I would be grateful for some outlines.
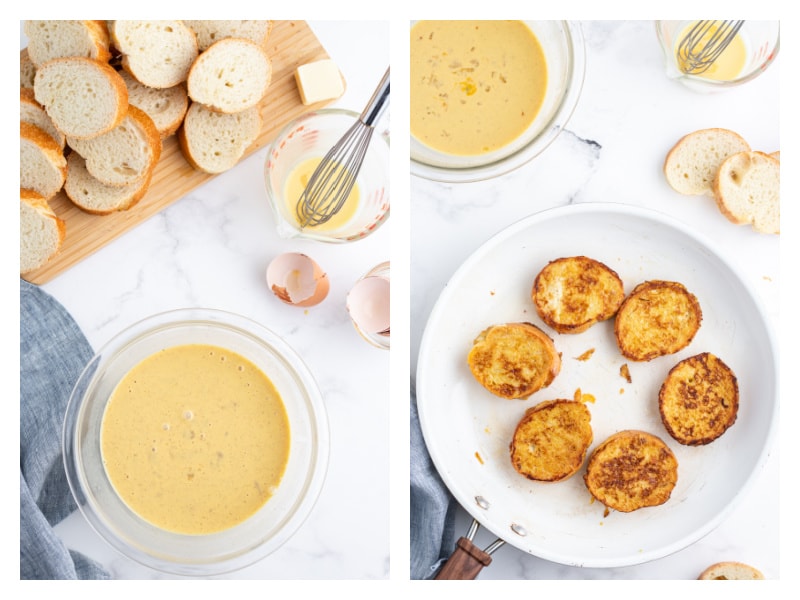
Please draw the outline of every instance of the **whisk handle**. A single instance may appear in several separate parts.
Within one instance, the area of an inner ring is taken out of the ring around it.
[[[361,122],[372,128],[386,108],[390,91],[390,68],[387,69],[383,77],[365,108],[360,117]]]

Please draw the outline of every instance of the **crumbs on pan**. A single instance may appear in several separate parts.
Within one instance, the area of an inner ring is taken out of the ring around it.
[[[478,451],[476,451],[475,454],[475,456],[478,461],[481,465],[485,464],[483,459]]]
[[[620,375],[624,378],[625,378],[628,383],[631,383],[632,381],[628,365],[625,362],[620,368]]]
[[[594,348],[590,348],[577,357],[576,356],[576,360],[582,361],[586,361],[587,360],[592,356],[595,351],[595,349]]]

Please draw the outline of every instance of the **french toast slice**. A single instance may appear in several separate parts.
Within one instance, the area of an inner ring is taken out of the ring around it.
[[[545,323],[559,333],[580,333],[591,327],[594,323],[606,320],[614,316],[624,299],[624,289],[622,280],[616,272],[601,262],[585,256],[575,256],[556,259],[548,263],[536,276],[531,293],[532,300],[539,315]]]
[[[636,361],[648,361],[660,356],[672,354],[688,346],[698,331],[702,321],[702,310],[696,297],[679,282],[652,280],[638,284],[625,299],[617,312],[614,330],[618,345],[623,356]]]
[[[590,493],[608,508],[627,513],[646,507],[661,505],[669,499],[678,479],[678,462],[671,449],[657,436],[640,430],[624,430],[610,436],[593,451],[588,461],[584,481]]]
[[[737,379],[734,373],[721,359],[710,353],[705,352],[680,361],[669,372],[659,391],[659,409],[662,421],[669,434],[681,444],[693,446],[708,444],[722,435],[737,419],[739,396]]]
[[[475,339],[467,357],[469,367],[476,380],[494,395],[508,399],[523,399],[549,385],[560,371],[561,359],[552,339],[543,331],[535,325],[525,322],[492,325],[483,330]]]
[[[517,472],[531,480],[549,482],[562,481],[574,475],[582,466],[589,446],[594,438],[591,426],[591,415],[585,404],[574,400],[557,399],[542,402],[528,409],[516,426],[510,445],[511,462]]]

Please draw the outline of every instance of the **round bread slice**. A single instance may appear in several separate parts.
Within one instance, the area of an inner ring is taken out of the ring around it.
[[[36,67],[30,58],[26,47],[20,51],[20,84],[21,88],[33,89]]]
[[[608,508],[627,513],[643,508],[664,504],[670,497],[678,479],[678,465],[676,457],[668,446],[655,435],[640,430],[624,430],[610,436],[593,451],[588,461],[584,481],[591,495]]]
[[[57,142],[59,146],[63,149],[66,143],[66,139],[63,133],[57,129],[44,109],[35,99],[34,93],[32,88],[26,88],[20,87],[20,121],[27,122],[32,124],[40,128]]]
[[[680,361],[670,370],[659,391],[659,408],[662,421],[669,434],[681,444],[693,446],[708,444],[722,435],[736,421],[739,402],[739,395],[737,379],[734,373],[722,360],[710,353],[705,352]]]
[[[35,100],[44,107],[56,127],[68,137],[76,139],[88,139],[110,131],[120,123],[128,112],[128,93],[124,82],[115,69],[105,63],[84,57],[56,58],[39,66],[34,79]]]
[[[719,167],[726,158],[738,152],[749,151],[751,146],[737,133],[723,128],[709,128],[695,131],[684,136],[671,148],[666,157],[663,167],[663,171],[668,183],[676,192],[687,195],[713,195],[712,185]]]
[[[614,331],[619,348],[623,356],[635,361],[648,361],[660,356],[672,354],[688,346],[698,331],[702,321],[702,312],[698,299],[679,282],[653,280],[641,283],[626,297],[616,315]]]
[[[161,138],[152,120],[145,112],[130,104],[127,116],[117,127],[102,135],[86,140],[73,139],[68,136],[68,145],[85,159],[87,169],[91,175],[106,185],[128,186],[150,175],[160,157],[162,146]]]
[[[531,480],[549,482],[562,481],[574,475],[582,466],[589,446],[593,439],[591,424],[591,415],[587,407],[581,402],[565,399],[557,399],[540,403],[528,409],[516,427],[510,445],[511,462],[517,472]]]
[[[26,20],[23,25],[23,29],[28,39],[28,53],[33,63],[38,66],[52,59],[77,56],[89,58],[103,62],[107,62],[112,57],[109,49],[110,41],[109,35],[105,22],[100,20]]]
[[[482,331],[474,341],[466,359],[473,375],[479,383],[494,395],[508,399],[524,399],[550,384],[561,369],[561,359],[551,338],[543,331],[531,323],[507,323],[493,325]]]
[[[20,121],[20,186],[34,191],[46,199],[53,197],[63,186],[66,176],[67,165],[62,149],[56,141],[44,131],[31,123]]]
[[[68,168],[64,191],[69,199],[77,206],[89,214],[105,215],[118,211],[126,210],[138,203],[148,190],[152,177],[152,170],[142,177],[130,184],[123,186],[104,184],[91,175],[86,168],[85,161],[77,152],[71,152],[67,158]]]
[[[259,103],[266,93],[271,82],[272,72],[271,62],[263,48],[250,40],[239,38],[226,38],[214,43],[197,58],[189,72],[187,82],[188,95],[194,101],[205,105],[213,110],[225,113],[234,113],[254,107]]]
[[[576,256],[556,259],[547,264],[537,275],[534,282],[531,295],[538,314],[546,324],[559,333],[579,333],[584,331],[595,323],[609,319],[616,313],[624,299],[624,291],[623,282],[616,272],[597,260],[583,256]]]
[[[720,211],[732,222],[738,224],[751,224],[754,230],[763,233],[780,234],[780,160],[763,152],[751,151],[737,153],[729,157],[721,164],[713,183],[714,196]]]
[[[266,50],[266,44],[273,27],[273,20],[184,20],[183,22],[196,33],[199,50],[204,51],[215,42],[225,38],[243,38],[251,40]]]
[[[66,226],[64,221],[57,216],[48,203],[46,199],[34,191],[20,188],[20,274],[26,274],[45,265],[60,249],[66,234]]]
[[[709,566],[698,576],[698,580],[764,580],[765,578],[761,571],[752,566],[736,561],[723,561]]]
[[[162,140],[175,133],[181,124],[188,108],[188,97],[184,83],[168,88],[154,88],[143,85],[125,70],[120,73],[128,89],[129,103],[146,112],[152,119]]]
[[[191,103],[182,126],[178,132],[178,139],[183,153],[188,162],[196,169],[212,174],[218,174],[235,166],[260,133],[262,122],[258,108],[254,107],[237,113],[227,114],[213,111],[198,103]]]
[[[170,88],[184,82],[192,65],[199,53],[195,33],[180,20],[116,20],[111,23],[110,30],[113,45],[120,53],[122,67],[144,85],[156,88]]]

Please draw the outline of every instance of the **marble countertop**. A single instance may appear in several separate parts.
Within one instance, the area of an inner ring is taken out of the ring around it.
[[[322,392],[330,429],[330,453],[327,477],[319,499],[305,523],[284,545],[261,562],[227,576],[231,578],[312,579],[387,579],[389,572],[389,402],[389,352],[366,343],[354,329],[344,305],[349,288],[375,265],[390,259],[391,220],[369,237],[350,244],[335,245],[306,240],[279,238],[266,198],[262,171],[267,149],[261,150],[42,286],[69,310],[95,349],[120,330],[147,316],[176,308],[203,307],[235,312],[269,327],[295,349],[313,373]],[[389,23],[365,21],[309,22],[321,43],[348,81],[346,93],[331,106],[361,111],[389,65]],[[267,288],[265,270],[272,257],[287,251],[304,252],[316,260],[329,275],[330,295],[318,306],[305,309],[282,304]],[[115,578],[142,579],[166,577],[116,554],[88,525],[81,514],[75,513],[56,527],[67,545],[103,563]],[[351,43],[358,38],[365,46]]]
[[[739,132],[753,148],[770,152],[780,149],[778,104],[780,59],[759,78],[731,91],[710,95],[699,94],[666,77],[653,21],[582,22],[586,46],[586,74],[580,101],[566,128],[546,152],[525,166],[500,178],[469,184],[440,184],[412,177],[410,227],[411,266],[411,369],[416,370],[418,352],[427,318],[450,277],[478,247],[496,233],[534,212],[573,204],[605,202],[623,203],[663,212],[714,241],[719,252],[736,266],[742,279],[753,288],[774,331],[778,331],[779,281],[779,237],[757,234],[748,226],[734,226],[721,215],[711,199],[677,195],[667,184],[660,169],[667,151],[686,132],[709,127],[725,127]],[[633,567],[594,569],[565,566],[537,558],[506,544],[494,553],[492,564],[482,570],[478,579],[694,579],[707,566],[720,560],[736,560],[755,565],[770,579],[779,578],[779,447],[776,439],[762,472],[733,512],[716,529],[692,545],[667,557]],[[456,520],[456,536],[465,535],[472,519],[461,509]],[[496,537],[481,528],[476,537],[477,546],[486,547]]]

